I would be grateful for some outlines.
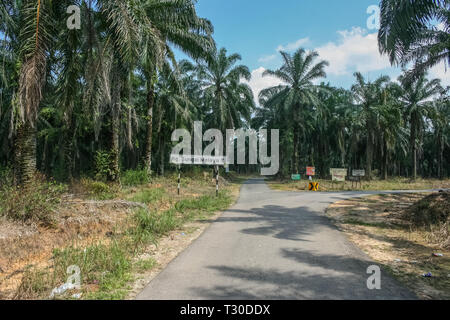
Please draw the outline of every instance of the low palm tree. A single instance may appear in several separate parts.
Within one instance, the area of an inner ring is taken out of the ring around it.
[[[292,162],[293,166],[293,171],[299,173],[299,146],[300,126],[304,125],[301,118],[302,114],[307,106],[317,106],[320,104],[317,98],[317,93],[320,88],[314,84],[315,80],[326,77],[325,68],[329,63],[325,61],[321,61],[315,64],[315,60],[318,56],[318,52],[307,52],[301,48],[292,55],[285,52],[280,52],[284,61],[283,67],[275,71],[271,70],[266,70],[263,75],[275,77],[284,82],[281,85],[263,90],[260,94],[260,97],[269,97],[265,103],[267,107],[276,106],[280,109],[284,109],[292,120],[293,132],[293,145],[294,149]]]

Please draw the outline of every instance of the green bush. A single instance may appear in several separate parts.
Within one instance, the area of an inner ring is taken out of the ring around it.
[[[98,180],[103,181],[107,181],[107,179],[113,175],[113,173],[111,169],[111,156],[109,152],[103,151],[101,150],[96,152],[95,159],[95,174],[96,172],[95,179]]]
[[[132,199],[132,201],[148,204],[161,200],[166,193],[165,189],[161,188],[156,188],[152,189],[146,189],[136,194]]]
[[[121,181],[122,185],[127,186],[137,186],[146,184],[150,182],[148,175],[146,171],[147,170],[128,170],[122,174]]]
[[[104,182],[100,181],[96,181],[84,178],[80,181],[85,192],[91,197],[98,200],[106,200],[113,199],[115,196],[116,191],[115,191],[113,187]]]

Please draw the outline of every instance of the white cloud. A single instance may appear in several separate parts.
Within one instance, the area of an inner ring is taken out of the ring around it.
[[[308,38],[302,38],[294,42],[288,44],[284,46],[283,45],[279,45],[276,50],[277,51],[284,51],[289,52],[294,51],[305,45],[309,44],[310,43],[310,39]]]
[[[276,78],[271,76],[267,76],[263,77],[263,74],[266,69],[262,67],[256,69],[251,72],[252,77],[250,81],[243,80],[242,82],[248,84],[251,88],[253,92],[255,101],[255,103],[259,104],[258,101],[258,96],[260,92],[264,89],[275,86],[277,86],[283,83],[282,81]]]
[[[264,56],[259,59],[258,58],[258,62],[262,63],[266,63],[274,60],[275,58],[276,60],[277,55],[275,54],[271,55]]]
[[[331,64],[326,70],[329,75],[350,75],[356,71],[363,72],[377,71],[385,69],[391,66],[387,56],[381,56],[378,47],[377,33],[367,33],[367,30],[355,26],[352,30],[338,31],[340,38],[337,42],[330,42],[325,45],[315,49],[319,54],[321,59],[326,60]]]

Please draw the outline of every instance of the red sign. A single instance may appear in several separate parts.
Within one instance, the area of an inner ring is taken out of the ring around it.
[[[306,170],[306,175],[309,176],[315,176],[315,167],[307,167]]]

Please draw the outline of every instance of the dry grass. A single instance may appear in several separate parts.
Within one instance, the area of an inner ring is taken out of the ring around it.
[[[369,255],[373,260],[382,265],[418,295],[421,299],[450,299],[450,249],[442,237],[442,224],[430,224],[418,226],[411,218],[411,212],[417,210],[417,206],[425,201],[430,205],[427,207],[438,206],[442,208],[442,204],[438,204],[442,195],[436,194],[431,195],[423,194],[398,194],[396,195],[379,195],[337,202],[328,208],[327,213],[343,232],[348,235],[349,239]],[[432,272],[433,278],[426,278],[421,275]],[[442,253],[444,257],[434,257],[432,253]]]

